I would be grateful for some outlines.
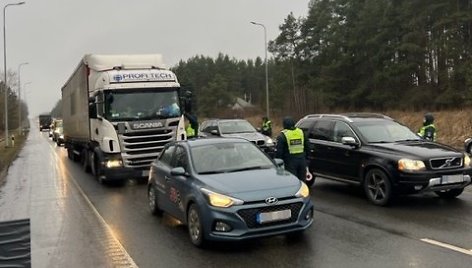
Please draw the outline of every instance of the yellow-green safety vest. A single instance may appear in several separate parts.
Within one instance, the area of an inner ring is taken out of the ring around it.
[[[270,129],[271,127],[271,121],[269,120],[265,122],[263,122],[262,127],[262,129],[266,131]]]
[[[291,154],[296,154],[303,153],[304,151],[304,134],[302,130],[298,128],[297,128],[293,130],[284,130],[282,131],[284,134],[286,138],[288,146],[289,152]]]
[[[194,137],[195,135],[195,131],[190,124],[189,124],[186,129],[186,133],[187,137]]]

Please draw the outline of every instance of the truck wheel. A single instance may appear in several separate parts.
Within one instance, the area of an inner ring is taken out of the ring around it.
[[[387,205],[391,199],[392,195],[392,186],[390,180],[385,172],[379,169],[375,168],[368,171],[364,179],[363,186],[366,195],[370,202],[376,205],[383,206]]]
[[[75,157],[72,149],[71,148],[67,148],[67,155],[70,160],[74,161],[75,159]]]
[[[447,199],[451,199],[456,197],[463,193],[464,188],[455,188],[457,189],[452,189],[439,191],[435,191],[435,192],[439,197]]]
[[[81,157],[81,162],[83,170],[87,173],[90,172],[89,155],[87,150],[85,148],[82,152]]]
[[[91,169],[93,176],[97,179],[100,184],[103,184],[104,182],[100,166],[99,159],[96,155],[97,154],[92,154],[92,158],[90,160],[91,165]]]

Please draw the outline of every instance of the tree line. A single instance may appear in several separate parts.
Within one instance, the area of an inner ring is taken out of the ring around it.
[[[28,109],[27,105],[23,100],[19,98],[17,89],[18,85],[17,81],[18,81],[16,72],[7,72],[8,88],[2,80],[0,83],[0,132],[5,132],[5,89],[7,92],[6,96],[7,102],[8,126],[9,130],[19,129],[20,119],[19,121],[20,111],[19,107],[21,107],[21,115],[23,127],[28,124]]]
[[[270,106],[271,114],[300,116],[307,113],[346,110],[432,110],[459,108],[472,105],[472,0],[311,0],[308,5],[307,16],[297,18],[290,12],[279,27],[279,35],[268,44],[271,55],[268,61]],[[261,112],[265,110],[265,66],[262,58],[242,60],[220,53],[216,58],[200,55],[181,61],[171,69],[176,73],[183,88],[192,91],[197,114],[206,117],[219,116],[233,104],[236,97],[242,98],[259,107]]]
[[[269,43],[269,50],[273,56],[269,61],[269,75],[271,111],[275,113],[301,115],[310,112],[335,110],[440,109],[457,108],[472,104],[472,0],[312,0],[306,17],[297,18],[290,12],[279,28],[281,33]],[[180,62],[174,69],[182,84],[192,89],[198,98],[198,111],[206,117],[218,111],[222,106],[229,105],[235,96],[250,96],[253,102],[264,108],[265,100],[264,65],[260,58],[244,61],[220,54],[215,60],[201,55]]]

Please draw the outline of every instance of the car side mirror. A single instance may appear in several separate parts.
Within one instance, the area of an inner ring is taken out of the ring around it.
[[[342,137],[341,141],[342,143],[342,144],[351,146],[356,147],[360,146],[359,145],[359,143],[354,139],[356,138],[350,137]]]
[[[183,167],[176,167],[171,169],[170,174],[173,176],[188,176],[188,174]]]
[[[282,159],[276,158],[275,157],[274,161],[277,167],[282,167],[283,169],[284,165],[284,161]]]

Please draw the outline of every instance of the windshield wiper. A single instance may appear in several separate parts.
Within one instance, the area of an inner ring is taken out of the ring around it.
[[[418,138],[416,139],[406,139],[394,141],[397,142],[403,142],[416,141],[420,141],[422,140]]]
[[[204,175],[217,174],[221,173],[225,173],[227,171],[223,171],[219,170],[221,171],[208,171],[200,172],[197,174]]]
[[[251,170],[263,169],[267,169],[271,167],[269,166],[253,166],[251,167],[247,167],[235,169],[225,171],[227,172],[237,172]]]
[[[386,141],[380,140],[382,141],[378,141],[370,142],[371,143],[393,143],[390,141]]]

